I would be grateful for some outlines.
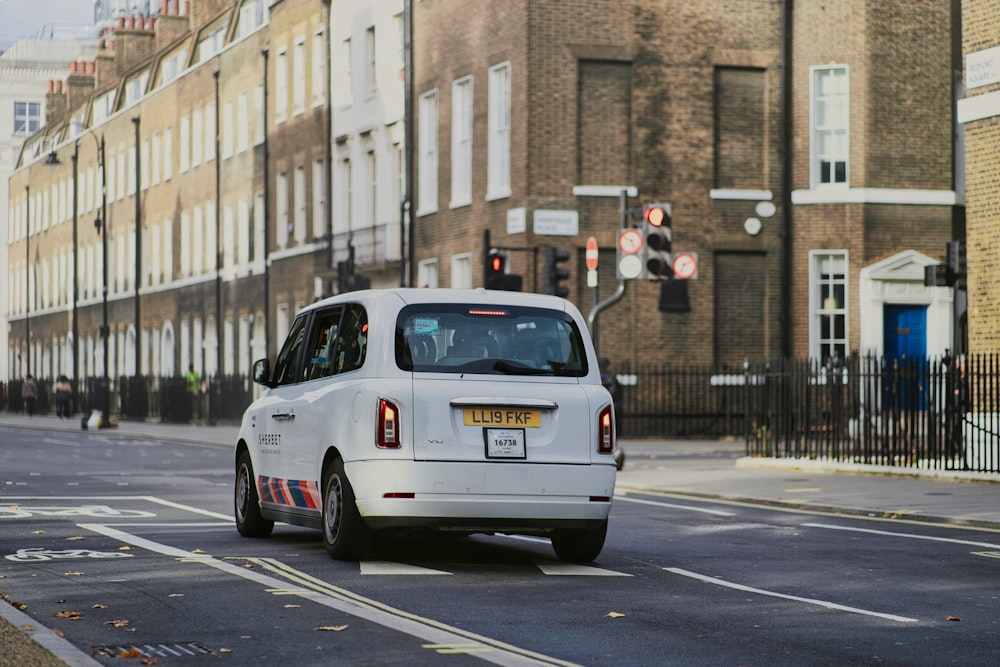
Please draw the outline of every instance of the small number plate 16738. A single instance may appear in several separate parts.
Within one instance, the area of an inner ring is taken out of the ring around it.
[[[501,429],[485,428],[484,433],[487,458],[520,459],[526,459],[525,429]]]

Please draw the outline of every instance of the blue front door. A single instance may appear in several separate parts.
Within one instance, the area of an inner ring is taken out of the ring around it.
[[[926,356],[926,329],[927,307],[920,305],[898,305],[886,304],[884,308],[884,353],[887,360],[904,357],[908,359],[920,359]]]
[[[884,308],[884,353],[887,371],[885,392],[887,399],[891,400],[896,407],[902,409],[923,409],[927,406],[923,381],[926,374],[926,328],[927,306],[895,305],[886,304]]]

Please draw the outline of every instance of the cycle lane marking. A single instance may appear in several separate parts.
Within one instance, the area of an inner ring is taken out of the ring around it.
[[[871,529],[816,523],[805,523],[801,526],[807,527],[863,533],[895,537],[943,542],[965,545],[983,547],[996,549],[1000,549],[1000,544],[993,543],[923,535]]]
[[[679,568],[667,567],[663,570],[679,575],[720,586],[752,593],[820,606],[829,609],[870,616],[903,623],[912,623],[919,622],[917,619],[844,605],[815,598],[810,598],[781,593],[753,587],[698,573]]]
[[[423,648],[462,647],[462,651],[491,663],[508,667],[523,667],[545,665],[560,667],[578,667],[575,663],[548,656],[454,627],[438,621],[407,612],[336,586],[273,559],[265,558],[243,558],[237,559],[257,564],[277,575],[264,574],[206,554],[192,552],[137,536],[109,525],[93,523],[79,523],[79,528],[100,534],[133,546],[178,559],[182,562],[203,564],[221,571],[261,585],[273,594],[295,595],[341,612],[411,636],[426,642]]]

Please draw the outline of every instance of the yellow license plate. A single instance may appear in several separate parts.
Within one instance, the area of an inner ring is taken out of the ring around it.
[[[481,408],[464,408],[464,425],[469,426],[514,427],[523,427],[536,428],[540,427],[540,411],[535,409],[511,408],[500,408],[485,407]]]

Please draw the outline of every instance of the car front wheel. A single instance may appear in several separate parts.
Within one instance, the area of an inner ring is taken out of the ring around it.
[[[242,451],[237,460],[237,467],[235,495],[235,515],[238,532],[244,537],[267,537],[273,530],[274,522],[263,518],[260,512],[259,500],[252,466],[248,452]]]
[[[370,548],[373,538],[373,533],[358,512],[353,489],[346,475],[342,459],[337,458],[328,466],[324,476],[323,513],[323,532],[325,549],[332,558],[339,560],[354,560],[363,556]]]
[[[598,557],[604,545],[608,526],[608,522],[606,518],[598,528],[590,529],[568,529],[556,531],[551,538],[553,548],[558,558],[564,562],[582,563],[592,561]]]

